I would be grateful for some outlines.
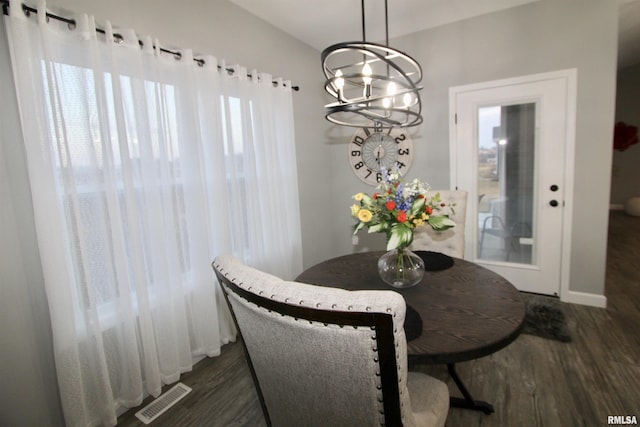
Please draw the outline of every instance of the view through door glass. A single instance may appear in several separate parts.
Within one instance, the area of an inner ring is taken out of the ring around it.
[[[478,109],[478,219],[478,238],[477,259],[488,261],[528,264],[535,264],[535,220],[534,209],[536,197],[535,178],[536,103],[526,103],[525,104],[482,107]]]

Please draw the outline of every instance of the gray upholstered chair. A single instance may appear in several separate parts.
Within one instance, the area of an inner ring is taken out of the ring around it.
[[[247,266],[231,256],[218,256],[212,264],[221,284],[243,342],[247,359],[268,425],[278,426],[443,426],[448,412],[449,398],[447,386],[442,382],[427,375],[407,371],[406,337],[403,329],[406,305],[401,295],[393,291],[352,291],[285,281]]]
[[[427,225],[415,229],[413,242],[409,248],[414,251],[421,250],[439,252],[451,256],[459,258],[463,258],[465,249],[465,229],[467,198],[468,193],[465,191],[443,190],[430,190],[434,194],[439,192],[443,201],[447,203],[455,204],[454,208],[455,213],[452,217],[457,226],[444,231],[435,231]]]

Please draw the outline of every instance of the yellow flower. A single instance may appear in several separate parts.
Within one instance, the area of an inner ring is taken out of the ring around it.
[[[421,225],[425,222],[422,219],[417,218],[413,221],[416,227],[422,226]]]
[[[372,217],[372,212],[367,209],[360,209],[358,213],[357,214],[358,219],[362,222],[366,223],[370,221]]]
[[[360,193],[355,194],[353,197],[356,201],[361,201],[363,199],[364,195],[361,191]]]
[[[351,212],[352,216],[357,217],[358,212],[360,211],[360,207],[358,205],[354,204],[351,207]]]

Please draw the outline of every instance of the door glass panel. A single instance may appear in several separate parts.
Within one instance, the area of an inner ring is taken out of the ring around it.
[[[534,221],[535,185],[535,125],[536,103],[527,103],[515,105],[482,107],[478,109],[478,218],[478,239],[477,258],[483,260],[527,264],[535,263]]]

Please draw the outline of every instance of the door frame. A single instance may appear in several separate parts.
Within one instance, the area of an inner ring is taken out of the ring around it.
[[[565,160],[563,183],[564,192],[562,224],[561,251],[559,296],[562,301],[585,303],[589,304],[593,302],[582,301],[580,293],[571,294],[569,287],[570,277],[572,230],[574,183],[577,94],[577,68],[568,69],[476,83],[449,88],[450,172],[451,188],[457,189],[457,107],[456,98],[458,94],[471,91],[484,90],[506,86],[549,80],[564,79],[567,91],[566,97]],[[470,233],[470,227],[466,227],[466,233]],[[465,236],[465,240],[468,240],[470,236]],[[469,256],[467,252],[465,258]]]

